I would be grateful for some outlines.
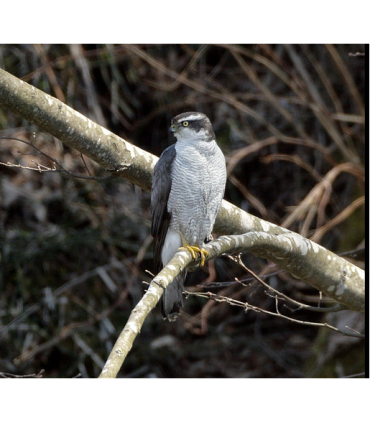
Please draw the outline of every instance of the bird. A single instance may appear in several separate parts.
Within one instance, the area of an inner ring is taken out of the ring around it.
[[[214,223],[224,195],[227,176],[225,157],[217,143],[211,122],[205,114],[192,111],[179,114],[171,120],[170,130],[176,139],[175,143],[166,148],[161,155],[155,166],[152,181],[150,209],[152,218],[151,225],[151,234],[153,238],[153,257],[155,274],[159,273],[181,247],[191,252],[193,258],[201,258],[200,265],[204,265],[207,253],[203,248],[205,243],[211,240]],[[185,268],[164,291],[162,302],[162,317],[171,322],[176,320],[183,305],[183,292],[187,271]]]

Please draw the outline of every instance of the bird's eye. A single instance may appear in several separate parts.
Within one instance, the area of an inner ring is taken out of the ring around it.
[[[190,124],[189,123],[188,121],[184,121],[183,123],[182,121],[182,125],[185,127],[186,127]]]

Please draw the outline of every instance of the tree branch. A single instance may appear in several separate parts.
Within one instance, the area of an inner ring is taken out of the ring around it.
[[[139,186],[145,190],[150,192],[152,170],[158,158],[126,141],[79,113],[60,101],[5,71],[0,68],[0,104],[7,107],[13,112],[21,116],[59,139],[64,143],[88,156],[108,170],[124,177],[131,182]]]
[[[262,232],[251,232],[243,235],[223,236],[205,245],[204,249],[208,252],[207,260],[213,259],[218,256],[243,251],[248,251],[273,261],[281,267],[291,273],[293,268],[295,276],[301,278],[340,303],[354,310],[365,311],[365,287],[363,281],[364,275],[363,271],[335,254],[295,233],[283,234],[276,237]],[[137,336],[140,332],[147,315],[158,303],[165,289],[182,270],[192,262],[191,253],[185,250],[179,250],[173,258],[151,282],[149,288],[141,300],[132,311],[128,320],[117,340],[99,377],[104,378],[116,377]],[[280,314],[281,317],[303,324],[307,323]],[[247,304],[250,309],[261,311],[261,309]],[[323,324],[321,325],[333,329],[331,325]],[[352,273],[352,277],[348,280],[347,275]],[[236,304],[235,300],[229,299],[232,303]],[[322,279],[317,280],[317,273]],[[277,313],[266,312],[277,316]],[[311,266],[314,259],[315,266]],[[219,298],[215,294],[212,298]],[[321,270],[322,266],[326,270]]]
[[[99,378],[112,378],[116,377],[127,355],[131,349],[134,341],[136,337],[140,332],[146,318],[149,313],[158,303],[163,293],[163,291],[184,268],[193,260],[190,252],[183,250],[179,250],[172,259],[156,277],[152,280],[148,289],[142,298],[132,311],[126,324],[119,336],[108,358]]]
[[[249,251],[256,255],[272,261],[295,277],[301,279],[346,307],[353,310],[363,312],[365,311],[365,272],[341,257],[319,245],[293,232],[275,235],[262,232],[253,231],[242,235],[223,236],[204,247],[208,252],[211,247],[208,258],[213,258],[223,253],[243,251]]]
[[[7,107],[13,112],[21,116],[57,138],[64,143],[86,155],[108,170],[125,178],[145,191],[150,192],[152,175],[157,157],[135,146],[87,118],[62,102],[1,69],[0,70],[0,104]],[[286,230],[249,214],[224,200],[216,221],[214,231],[220,234],[238,234],[254,230],[260,230],[273,231],[277,233],[285,232]]]

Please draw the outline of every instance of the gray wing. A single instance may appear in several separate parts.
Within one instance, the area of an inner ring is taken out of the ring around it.
[[[151,233],[154,239],[153,250],[154,248],[154,270],[157,275],[163,266],[161,258],[161,253],[164,242],[170,222],[171,216],[167,209],[168,199],[170,194],[172,182],[171,176],[173,163],[176,156],[176,152],[175,145],[172,145],[165,150],[164,150],[155,166],[152,180],[151,201],[151,205],[150,207],[152,216]]]

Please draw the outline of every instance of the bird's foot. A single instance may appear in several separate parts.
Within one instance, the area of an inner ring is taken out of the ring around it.
[[[207,255],[208,257],[208,252],[204,249],[202,249],[196,246],[192,246],[188,245],[187,246],[181,247],[178,249],[183,249],[188,251],[191,253],[192,257],[195,261],[199,256],[201,260],[200,265],[200,266],[204,266]]]

